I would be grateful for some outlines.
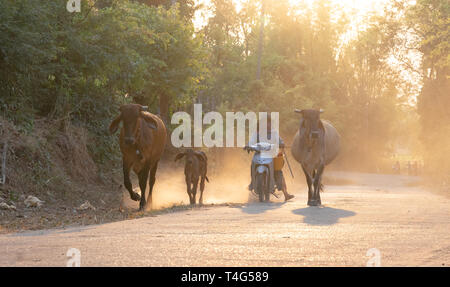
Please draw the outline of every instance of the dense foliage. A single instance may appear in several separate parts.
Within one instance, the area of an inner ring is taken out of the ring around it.
[[[424,154],[426,158],[426,162],[433,174],[446,178],[448,184],[450,181],[450,161],[445,159],[450,153],[450,1],[445,1],[419,0],[415,5],[409,9],[406,18],[408,27],[418,36],[415,45],[415,49],[419,50],[423,56],[421,68],[420,72],[423,80],[423,85],[418,100],[418,110],[421,120],[422,127],[421,134],[421,139],[425,146]]]
[[[175,103],[178,95],[190,96],[195,89],[201,75],[203,51],[200,37],[193,37],[193,25],[180,16],[176,6],[168,10],[163,7],[148,6],[137,2],[125,1],[111,1],[101,9],[96,8],[93,1],[81,1],[82,13],[67,13],[65,1],[11,0],[1,0],[0,5],[0,61],[1,65],[0,86],[0,109],[6,116],[18,124],[32,129],[34,116],[66,119],[87,126],[96,139],[94,145],[100,159],[109,154],[111,145],[106,134],[106,128],[112,118],[117,112],[118,104],[127,101],[134,101],[151,106],[153,111],[157,111],[159,93],[166,93]]]
[[[396,133],[401,127],[396,124],[407,112],[405,105],[407,99],[401,95],[409,92],[408,87],[401,85],[402,78],[387,61],[396,44],[393,37],[397,31],[393,20],[369,15],[366,20],[367,28],[361,29],[356,37],[344,41],[345,34],[349,28],[349,16],[340,9],[331,5],[329,1],[315,1],[312,7],[291,4],[287,1],[266,1],[266,10],[262,57],[262,79],[256,79],[260,18],[258,1],[244,1],[242,9],[237,13],[230,1],[216,0],[213,1],[214,14],[202,31],[205,36],[205,43],[211,51],[208,61],[211,76],[200,99],[213,109],[232,110],[280,111],[281,128],[287,139],[296,132],[298,118],[293,112],[293,108],[321,108],[325,110],[323,117],[334,122],[342,136],[344,152],[353,161],[356,154],[360,163],[371,169],[380,168],[380,159],[387,158],[394,153],[398,140]]]

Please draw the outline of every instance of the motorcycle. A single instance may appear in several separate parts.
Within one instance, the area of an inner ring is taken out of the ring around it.
[[[257,195],[260,202],[268,202],[270,198],[270,193],[274,194],[275,190],[274,168],[273,157],[269,156],[262,156],[262,152],[266,151],[270,151],[274,145],[269,143],[265,143],[258,143],[249,146],[245,146],[244,149],[248,152],[252,151],[255,152],[252,161],[253,170],[252,171],[252,188]]]

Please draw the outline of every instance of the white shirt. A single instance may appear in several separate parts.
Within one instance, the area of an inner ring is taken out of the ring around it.
[[[250,146],[255,144],[259,142],[263,142],[272,144],[274,145],[272,149],[268,151],[261,151],[261,157],[266,158],[273,158],[277,156],[279,151],[279,146],[280,144],[284,144],[283,140],[280,138],[277,130],[272,129],[269,134],[272,136],[261,134],[259,136],[259,141],[258,138],[258,132],[254,133],[250,138],[248,145]]]

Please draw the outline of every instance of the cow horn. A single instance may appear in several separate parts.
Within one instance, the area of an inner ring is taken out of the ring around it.
[[[297,113],[302,113],[302,110],[296,109],[293,111]]]
[[[148,111],[148,106],[141,106],[141,111]]]

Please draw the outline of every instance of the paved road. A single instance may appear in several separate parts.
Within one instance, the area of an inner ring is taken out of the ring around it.
[[[374,247],[379,251],[380,266],[450,266],[450,198],[427,192],[413,185],[414,179],[409,177],[335,172],[333,176],[350,180],[353,185],[339,186],[328,186],[322,196],[323,207],[306,207],[306,192],[297,193],[296,199],[290,202],[249,203],[239,207],[224,206],[195,209],[114,223],[58,230],[50,230],[0,235],[0,266],[65,266],[68,259],[66,255],[69,248],[77,248],[81,253],[81,266],[328,266],[366,266],[367,262],[377,262],[377,251],[366,253]]]

